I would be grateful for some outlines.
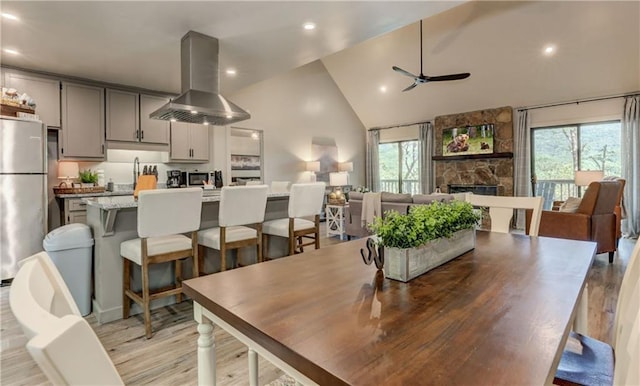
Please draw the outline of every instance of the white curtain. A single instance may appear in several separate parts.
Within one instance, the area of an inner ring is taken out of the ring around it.
[[[624,109],[622,121],[622,146],[621,150],[622,156],[622,176],[626,181],[624,194],[623,198],[625,202],[627,217],[622,223],[622,231],[626,236],[637,237],[640,235],[640,95],[625,97]]]
[[[373,192],[377,192],[380,190],[379,165],[379,150],[380,130],[370,130],[368,133],[367,147],[366,168],[366,179],[369,190]]]
[[[514,196],[518,196],[525,197],[532,196],[531,177],[531,146],[530,141],[531,135],[530,118],[527,110],[515,111],[516,119],[516,126],[514,132],[514,141],[513,145],[514,157]],[[524,229],[525,225],[524,211],[520,210],[517,213],[516,225],[518,229]]]
[[[434,192],[434,176],[435,172],[434,167],[434,163],[432,160],[434,148],[433,126],[430,122],[426,122],[419,125],[420,158],[420,185],[422,194],[428,194]]]

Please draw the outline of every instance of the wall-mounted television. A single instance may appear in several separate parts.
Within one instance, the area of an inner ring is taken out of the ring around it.
[[[457,156],[479,154],[492,154],[494,151],[494,124],[483,124],[481,125],[474,125],[449,128],[443,130],[442,141],[442,156]]]

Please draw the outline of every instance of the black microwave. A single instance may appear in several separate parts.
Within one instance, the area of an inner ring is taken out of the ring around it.
[[[214,172],[200,172],[197,171],[193,172],[182,172],[182,179],[187,187],[203,187],[205,184],[205,182],[211,181],[213,184],[215,176],[214,177]]]

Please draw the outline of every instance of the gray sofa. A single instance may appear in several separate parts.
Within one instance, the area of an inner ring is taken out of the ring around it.
[[[419,194],[415,195],[405,194],[400,194],[385,192],[381,192],[381,207],[383,219],[387,211],[395,211],[404,214],[406,214],[411,206],[429,204],[434,201],[450,201],[454,199],[454,195],[441,194],[425,195]],[[346,209],[345,214],[345,230],[348,240],[352,237],[365,237],[371,234],[367,228],[362,226],[362,205],[363,193],[355,192],[349,192],[349,205]]]

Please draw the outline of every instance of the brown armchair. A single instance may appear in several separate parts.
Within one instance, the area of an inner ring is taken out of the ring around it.
[[[617,227],[619,223],[616,217],[615,208],[622,186],[619,181],[597,181],[590,184],[575,213],[556,211],[543,211],[540,223],[539,236],[544,236],[577,240],[594,241],[598,244],[596,254],[609,252],[609,262],[612,263],[617,242]],[[526,229],[530,228],[531,210],[526,210]]]

